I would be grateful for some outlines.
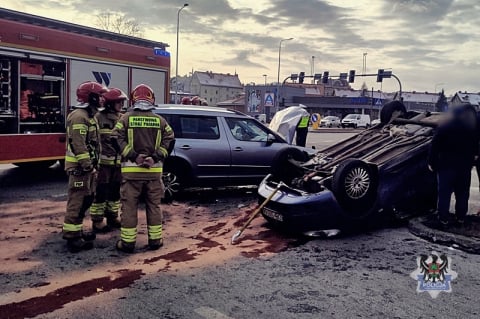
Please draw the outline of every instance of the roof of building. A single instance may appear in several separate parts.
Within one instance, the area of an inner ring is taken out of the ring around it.
[[[402,97],[404,102],[408,102],[423,103],[435,104],[438,101],[439,97],[439,93],[418,92],[413,91],[415,92],[402,92]]]
[[[217,106],[230,106],[234,105],[243,106],[245,105],[245,94],[242,94],[242,95],[234,99],[232,99],[225,101],[219,102],[218,101]]]
[[[462,103],[480,106],[480,93],[471,93],[463,92],[465,93],[460,92],[457,92],[452,98],[452,102],[454,99],[458,99],[459,102]]]
[[[214,73],[210,71],[206,72],[195,71],[194,75],[198,80],[201,85],[210,86],[226,87],[233,88],[237,88],[241,89],[244,87],[241,83],[237,74],[231,75],[233,74],[228,74]]]

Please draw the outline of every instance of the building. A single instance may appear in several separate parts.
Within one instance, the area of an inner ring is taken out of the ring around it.
[[[240,81],[238,75],[225,74],[209,72],[204,72],[194,71],[190,85],[190,93],[193,95],[199,96],[207,101],[209,105],[217,105],[217,103],[233,99],[239,97],[243,92],[243,86]]]
[[[480,93],[471,93],[463,92],[465,93],[459,92],[457,92],[452,98],[450,104],[451,106],[470,105],[475,106],[473,107],[479,108],[480,106]]]

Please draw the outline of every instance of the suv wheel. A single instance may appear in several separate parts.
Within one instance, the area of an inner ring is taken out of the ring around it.
[[[167,164],[164,169],[164,172],[162,176],[162,180],[164,184],[165,190],[164,201],[170,202],[181,193],[186,186],[188,173],[191,170],[185,165],[171,165],[171,166]]]

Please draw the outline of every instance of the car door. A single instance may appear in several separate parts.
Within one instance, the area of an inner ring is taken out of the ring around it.
[[[230,177],[236,179],[246,179],[255,180],[261,178],[269,173],[273,159],[279,150],[289,145],[271,134],[274,139],[269,141],[269,130],[263,125],[252,118],[234,117],[225,117],[224,120],[226,123],[226,134],[230,143],[232,163]]]
[[[227,179],[229,175],[231,162],[230,155],[230,147],[224,131],[220,129],[218,117],[214,116],[177,114],[166,116],[174,131],[176,140],[174,151],[174,156],[181,157],[191,164],[193,176],[198,179],[204,184],[208,184],[208,180],[219,179]]]

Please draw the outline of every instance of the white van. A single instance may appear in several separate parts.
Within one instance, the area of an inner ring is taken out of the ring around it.
[[[371,124],[370,117],[369,115],[361,114],[348,114],[342,119],[341,124],[342,128],[349,127],[354,127],[352,128],[362,127],[369,128]]]

